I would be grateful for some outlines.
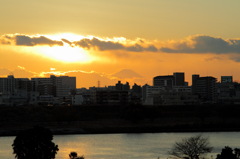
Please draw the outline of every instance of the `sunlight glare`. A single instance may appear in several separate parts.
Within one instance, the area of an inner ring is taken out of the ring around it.
[[[72,42],[75,41],[79,41],[84,38],[86,38],[84,36],[75,34],[73,33],[58,33],[60,34],[48,35],[46,36],[53,40],[58,40],[65,39]]]
[[[57,60],[63,62],[75,62],[88,63],[92,61],[93,59],[84,49],[77,47],[72,47],[65,45],[63,46],[44,47],[42,46],[38,48],[40,49],[38,49],[40,53],[44,54],[44,56],[50,58],[54,60]]]

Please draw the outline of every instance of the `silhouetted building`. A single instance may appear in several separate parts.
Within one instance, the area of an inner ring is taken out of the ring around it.
[[[159,86],[172,88],[172,87],[174,84],[174,76],[170,75],[166,75],[168,76],[157,76],[153,78],[153,86]]]
[[[96,90],[95,95],[95,104],[99,104],[103,105],[101,104],[108,105],[124,105],[128,104],[129,100],[128,91],[120,90]]]
[[[166,87],[162,86],[152,86],[145,84],[142,88],[142,103],[145,105],[153,105],[154,103],[154,99],[155,97],[159,97],[159,94],[162,92],[164,92]]]
[[[0,78],[0,93],[3,94],[14,94],[16,87],[16,81],[14,77],[15,76],[10,75],[6,78]]]
[[[172,74],[174,75],[161,76],[157,76],[153,78],[153,85],[156,86],[163,86],[168,88],[172,88],[174,86],[184,86],[186,85],[185,81],[185,77],[184,72],[176,72],[174,73]]]
[[[192,77],[192,93],[195,94],[196,94],[196,88],[197,80],[198,80],[200,76],[197,74],[193,74]]]
[[[56,96],[59,97],[69,97],[67,96],[71,95],[71,91],[76,89],[76,77],[62,76],[58,77],[56,77]]]
[[[231,76],[221,76],[221,83],[232,83],[233,81],[233,77]]]
[[[221,76],[221,83],[217,83],[217,89],[218,99],[218,103],[223,104],[240,104],[240,84],[236,82],[233,82],[233,77],[231,76]]]
[[[173,86],[172,89],[167,89],[166,87],[162,86],[153,86],[145,85],[142,87],[143,93],[143,104],[146,105],[186,105],[197,104],[199,103],[198,96],[196,95],[192,95],[191,88],[192,87],[186,86]]]
[[[11,105],[25,105],[33,102],[37,99],[35,99],[36,95],[38,95],[35,91],[34,87],[33,86],[33,82],[31,81],[27,78],[15,78],[13,77],[15,76],[11,75],[6,78],[0,78],[0,104]]]
[[[135,94],[139,96],[141,96],[142,91],[142,87],[141,86],[136,84],[135,82],[133,86],[132,85],[132,90],[131,91]]]
[[[76,89],[76,77],[63,76],[57,77],[53,75],[51,75],[50,78],[32,78],[32,82],[33,80],[35,84],[35,88],[40,94],[41,95],[51,95],[55,97],[60,97],[62,98],[70,96],[71,92],[71,91]]]
[[[52,76],[49,78],[32,78],[30,79],[34,82],[35,90],[37,90],[38,91],[40,95],[45,95],[43,96],[50,95],[54,97],[58,96],[56,94],[56,76]]]
[[[132,103],[139,104],[141,103],[142,93],[142,87],[141,86],[136,84],[135,82],[134,85],[132,87],[130,95],[131,97],[130,98],[132,99],[130,99]]]
[[[217,99],[216,84],[216,78],[208,76],[206,77],[201,77],[198,75],[192,75],[192,90],[193,94],[199,95],[200,100],[204,103],[216,103]]]
[[[184,86],[185,84],[185,77],[183,72],[176,72],[173,74],[174,80],[174,86]]]
[[[130,86],[128,82],[125,83],[127,84],[122,84],[121,81],[117,81],[119,82],[115,85],[116,90],[123,90],[127,91],[130,90]]]

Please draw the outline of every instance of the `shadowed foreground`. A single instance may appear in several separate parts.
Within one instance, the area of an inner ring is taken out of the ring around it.
[[[91,106],[85,106],[65,107],[61,106],[51,107],[43,107],[45,106],[37,107],[33,106],[17,107],[0,107],[0,124],[1,128],[0,133],[1,136],[8,135],[16,135],[21,130],[27,129],[37,125],[48,128],[55,134],[73,134],[104,133],[132,133],[155,132],[188,132],[201,131],[199,132],[208,131],[240,131],[240,118],[239,114],[240,110],[240,106],[236,105],[218,105],[186,106],[142,106],[138,105],[124,106],[103,106],[93,105]]]

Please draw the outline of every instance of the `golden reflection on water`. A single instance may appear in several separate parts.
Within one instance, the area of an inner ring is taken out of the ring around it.
[[[168,152],[171,148],[174,143],[179,140],[183,138],[192,136],[197,134],[195,133],[156,133],[150,134],[143,133],[145,134],[113,134],[91,135],[55,135],[53,142],[59,146],[59,151],[57,152],[56,159],[69,159],[69,155],[71,151],[77,152],[79,156],[84,155],[85,159],[156,159],[159,157],[163,159],[169,158]],[[233,148],[239,148],[240,138],[240,132],[222,132],[216,133],[202,133],[204,136],[209,137],[210,142],[214,148],[214,151],[210,155],[216,156],[217,153],[220,153],[222,148],[227,145]],[[12,154],[13,151],[11,145],[15,137],[0,137],[0,159],[14,159],[14,154]]]
[[[56,158],[59,159],[65,159],[69,158],[70,151],[71,152],[77,152],[79,156],[83,156],[82,155],[86,156],[86,154],[90,154],[92,152],[89,152],[91,149],[88,143],[80,141],[77,141],[73,142],[72,140],[68,141],[64,140],[61,140],[56,143],[57,144],[59,145],[59,152],[57,154]]]

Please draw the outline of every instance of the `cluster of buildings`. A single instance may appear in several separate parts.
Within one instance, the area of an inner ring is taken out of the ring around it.
[[[76,77],[61,76],[59,77],[52,75],[48,78],[30,78],[32,79],[24,78],[16,78],[15,79],[13,75],[11,75],[6,78],[0,78],[0,104],[3,105],[10,105],[14,106],[25,105],[45,105],[64,104],[71,103],[71,95],[74,90],[76,90]]]
[[[89,104],[106,105],[123,105],[132,104],[155,105],[187,105],[210,104],[240,104],[240,84],[236,82],[233,82],[233,76],[221,76],[221,81],[218,83],[216,78],[210,76],[202,77],[196,74],[192,76],[192,85],[190,86],[185,80],[185,76],[184,72],[176,72],[172,75],[162,76],[157,76],[153,78],[153,84],[151,85],[146,84],[142,86],[135,84],[131,87],[127,81],[124,85],[120,80],[114,86],[100,87],[81,88],[77,89],[76,86],[76,77],[61,76],[57,77],[53,75],[48,78],[33,78],[29,79],[25,78],[14,78],[14,76],[9,76],[6,78],[0,78],[0,105],[57,105],[85,105]]]

